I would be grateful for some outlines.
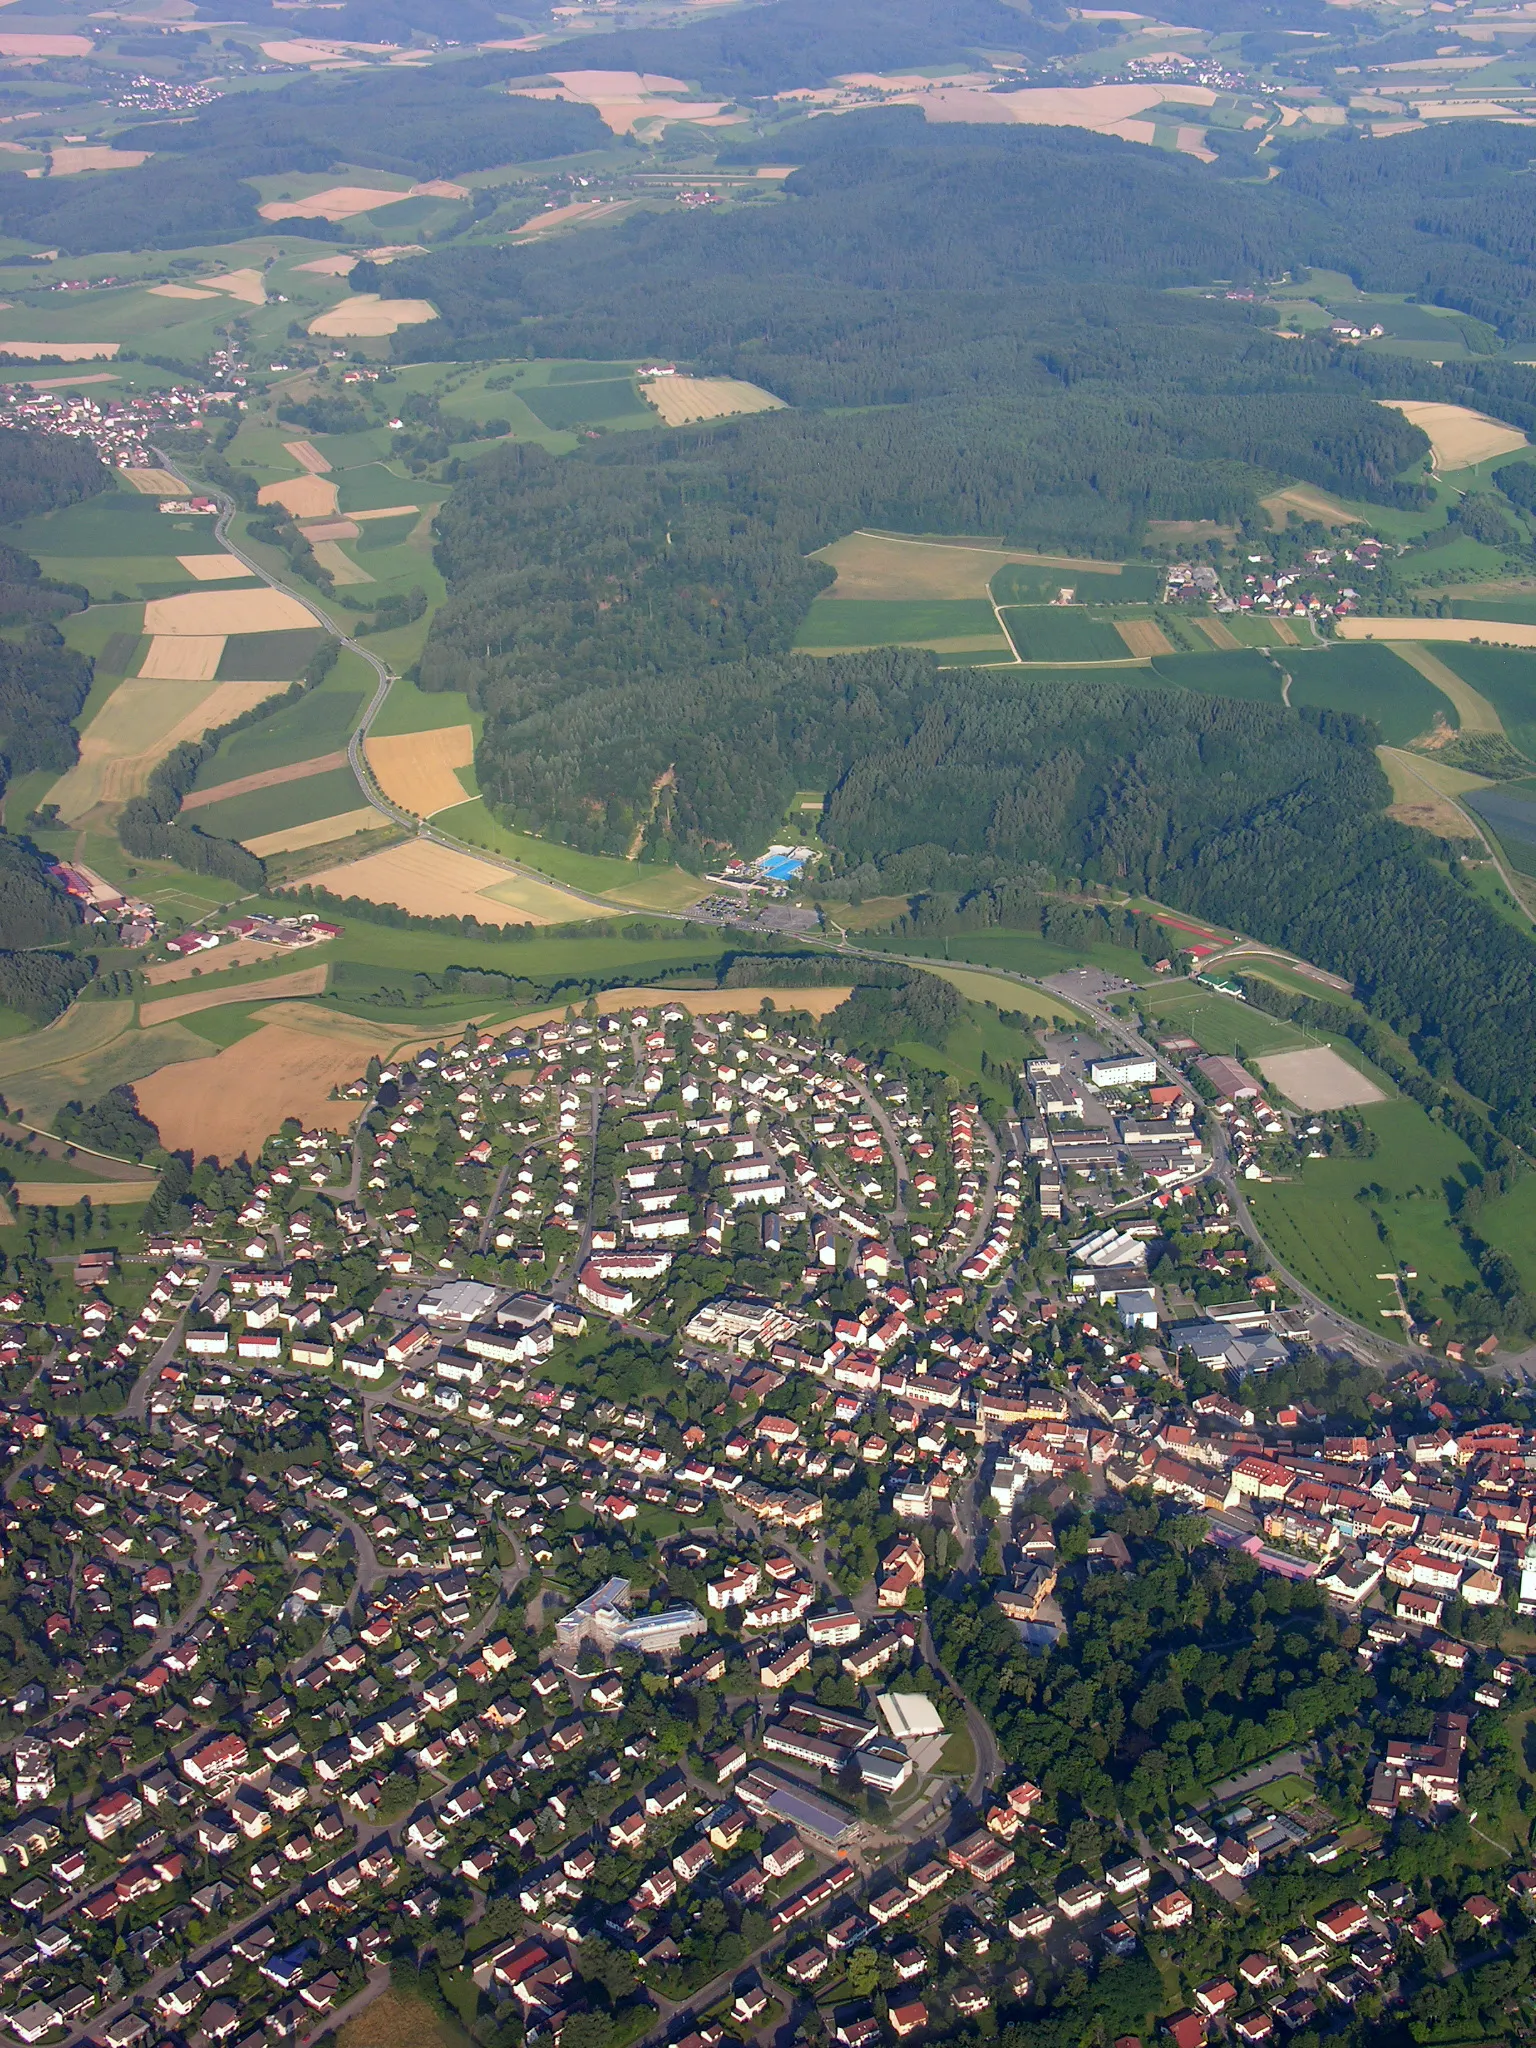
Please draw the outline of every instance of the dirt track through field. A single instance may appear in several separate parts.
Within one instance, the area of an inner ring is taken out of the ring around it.
[[[347,765],[348,757],[344,749],[301,762],[240,777],[205,790],[192,792],[183,801],[183,811],[195,810],[236,796],[329,772]]]
[[[139,1018],[141,1026],[147,1028],[206,1010],[244,1002],[255,1002],[312,996],[324,993],[328,972],[327,962],[316,962],[267,981],[208,990],[194,990],[153,1000],[140,1005]]]

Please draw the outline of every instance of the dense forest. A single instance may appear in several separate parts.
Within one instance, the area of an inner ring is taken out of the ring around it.
[[[95,495],[107,487],[110,475],[88,442],[63,435],[40,435],[0,428],[0,527],[43,513],[59,509]],[[19,573],[10,560],[15,550],[6,549],[5,580],[12,580]]]

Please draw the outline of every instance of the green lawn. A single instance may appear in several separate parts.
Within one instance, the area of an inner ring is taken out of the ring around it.
[[[1043,605],[1008,609],[1002,615],[1021,662],[1130,662],[1134,657],[1112,624],[1079,608]]]
[[[1388,646],[1375,642],[1333,645],[1324,652],[1281,657],[1292,678],[1290,697],[1292,705],[1323,707],[1375,720],[1385,743],[1400,747],[1433,729],[1438,716],[1456,725],[1456,709],[1445,696]]]
[[[1458,1139],[1406,1097],[1366,1106],[1359,1114],[1376,1136],[1377,1150],[1368,1158],[1337,1157],[1305,1161],[1295,1181],[1246,1188],[1256,1219],[1280,1261],[1323,1297],[1368,1326],[1389,1333],[1379,1310],[1394,1305],[1391,1286],[1374,1277],[1402,1265],[1416,1269],[1419,1277],[1408,1289],[1424,1298],[1433,1313],[1449,1315],[1444,1289],[1476,1283],[1477,1274],[1448,1211],[1447,1187],[1476,1177],[1475,1161]]]
[[[995,642],[1000,655],[1008,652],[991,605],[984,600],[934,600],[924,601],[856,600],[821,597],[814,601],[795,640],[798,647],[821,650],[907,644],[954,639],[985,639]]]

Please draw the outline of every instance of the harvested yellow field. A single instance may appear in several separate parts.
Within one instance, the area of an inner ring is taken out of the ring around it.
[[[250,577],[253,572],[233,555],[220,553],[177,557],[179,564],[195,581],[208,582],[236,580]]]
[[[67,822],[75,822],[100,803],[121,802],[144,791],[151,770],[177,745],[200,737],[206,730],[274,697],[285,686],[266,682],[221,684],[137,678],[119,684],[80,736],[80,758],[47,793]]]
[[[383,298],[376,294],[359,294],[350,297],[308,323],[311,335],[335,338],[390,336],[403,326],[427,323],[438,316],[432,303],[423,299]]]
[[[65,145],[51,151],[50,174],[56,177],[88,172],[135,169],[146,160],[150,151],[118,150],[109,146]]]
[[[474,738],[471,726],[459,725],[425,732],[366,740],[364,749],[368,764],[385,795],[405,810],[423,818],[467,800],[467,793],[455,771],[473,764]]]
[[[266,283],[262,273],[254,268],[242,268],[198,281],[206,288],[227,294],[249,304],[260,306],[265,305],[267,294]]]
[[[296,518],[322,517],[334,514],[337,508],[337,488],[335,484],[321,477],[306,475],[266,484],[258,491],[258,505],[277,504]]]
[[[1354,616],[1336,621],[1337,636],[1346,640],[1364,640],[1469,643],[1475,641],[1515,647],[1536,647],[1536,623],[1478,620]]]
[[[22,1205],[72,1207],[87,1199],[96,1207],[109,1206],[145,1205],[159,1183],[151,1179],[75,1182],[18,1180],[14,1190],[14,1199]]]
[[[369,806],[357,809],[307,824],[250,838],[243,842],[249,851],[261,858],[298,851],[345,840],[362,833],[379,829],[389,821]]]
[[[31,361],[54,357],[66,362],[113,358],[118,354],[121,344],[115,341],[87,342],[22,341],[0,340],[0,355]],[[185,488],[177,483],[177,490]]]
[[[1194,618],[1193,623],[1214,647],[1225,652],[1239,647],[1239,642],[1226,624],[1220,619],[1202,616]]]
[[[139,675],[144,680],[191,682],[210,682],[215,678],[225,645],[225,635],[197,635],[177,636],[161,634],[151,639]]]
[[[242,1002],[270,1001],[323,994],[327,985],[328,965],[324,961],[315,963],[261,982],[188,992],[156,999],[140,1005],[139,1022],[145,1029],[205,1010]]]
[[[308,439],[302,439],[283,444],[285,452],[303,469],[313,474],[328,474],[332,466],[327,458],[320,453]]]
[[[314,543],[355,539],[359,537],[361,529],[352,517],[338,517],[317,522],[302,524],[300,530],[313,549]]]
[[[1173,653],[1172,644],[1156,621],[1151,619],[1115,621],[1116,631],[1130,653],[1138,658]]]
[[[347,518],[356,521],[367,521],[399,517],[409,514],[417,514],[421,508],[413,504],[407,504],[350,513]]]
[[[1394,401],[1384,400],[1380,403],[1398,411],[1429,435],[1433,467],[1442,471],[1457,471],[1527,445],[1525,434],[1517,428],[1466,407],[1448,403],[1410,400]]]
[[[149,295],[177,300],[203,301],[215,298],[217,294],[185,285],[173,283],[167,283],[147,287]]]
[[[339,896],[392,904],[414,915],[470,915],[487,924],[556,923],[602,915],[594,907],[556,886],[509,875],[503,868],[419,838],[305,878]]]
[[[95,47],[89,36],[63,34],[0,34],[0,57],[24,59],[89,57]]]
[[[406,189],[333,186],[299,200],[275,200],[262,205],[257,210],[264,219],[272,220],[290,218],[344,220],[387,204],[399,202],[410,196]]]
[[[673,376],[647,380],[640,385],[641,393],[668,425],[677,426],[706,420],[738,416],[785,408],[784,401],[747,381],[727,378],[698,378]]]
[[[146,602],[144,630],[151,634],[187,635],[255,633],[312,628],[316,623],[315,617],[299,600],[268,587],[244,592],[191,592]]]
[[[305,1126],[348,1130],[357,1118],[358,1103],[332,1100],[332,1090],[358,1077],[371,1051],[387,1052],[397,1034],[391,1029],[341,1034],[293,1023],[286,1014],[281,1022],[269,1023],[214,1057],[166,1069],[135,1085],[142,1112],[156,1123],[167,1146],[229,1161],[241,1155],[254,1156],[266,1139],[291,1114]]]
[[[119,478],[140,494],[161,497],[182,497],[188,487],[168,470],[157,468],[135,468],[118,471]]]
[[[330,574],[334,585],[353,585],[370,583],[375,580],[368,572],[346,555],[337,540],[312,540],[311,549],[317,563]]]
[[[1008,550],[989,543],[905,537],[859,530],[814,552],[813,558],[828,563],[836,572],[836,581],[823,596],[854,599],[929,599],[988,598],[992,579],[1003,566],[1011,564],[1119,575],[1121,563]]]
[[[1303,521],[1312,521],[1331,526],[1357,525],[1363,523],[1360,517],[1318,489],[1305,485],[1295,485],[1274,493],[1260,501],[1272,530],[1281,530],[1287,525],[1289,514],[1294,510]]]
[[[615,222],[634,210],[634,203],[602,199],[570,203],[546,209],[510,233],[509,240],[519,242],[528,241],[548,232],[579,225],[600,216]]]
[[[1272,617],[1271,622],[1277,638],[1283,646],[1298,646],[1302,644],[1294,627],[1290,621]]]
[[[347,276],[358,259],[353,253],[331,255],[296,265],[296,271],[326,276]]]

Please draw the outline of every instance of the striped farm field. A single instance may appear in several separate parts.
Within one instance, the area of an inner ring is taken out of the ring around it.
[[[328,968],[325,962],[318,962],[263,981],[222,988],[195,990],[155,999],[140,1005],[139,1022],[146,1028],[202,1011],[238,1002],[271,1001],[318,995],[326,989]]]
[[[823,653],[902,645],[933,648],[942,651],[978,651],[995,648],[1001,657],[1009,652],[990,603],[982,599],[894,601],[821,597],[814,601],[796,639],[797,651]]]
[[[1133,658],[1113,621],[1091,616],[1078,607],[1037,606],[1007,608],[1003,613],[1004,622],[1020,660],[1027,663],[1129,662]]]

